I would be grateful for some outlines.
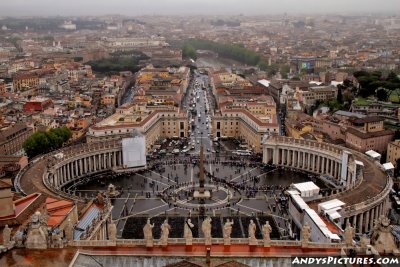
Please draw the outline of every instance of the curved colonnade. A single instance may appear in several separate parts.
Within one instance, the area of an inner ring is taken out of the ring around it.
[[[388,197],[392,184],[392,180],[383,170],[380,165],[361,153],[339,146],[311,141],[294,139],[280,136],[271,136],[263,141],[263,162],[302,170],[329,177],[329,181],[336,187],[331,195],[309,202],[311,208],[321,202],[336,198],[344,202],[346,206],[339,212],[342,216],[340,223],[344,226],[349,221],[355,228],[357,232],[367,232],[373,228],[375,220],[387,213],[390,203]],[[111,141],[106,143],[98,143],[82,144],[66,148],[44,156],[40,161],[30,164],[29,168],[34,168],[44,160],[46,165],[39,177],[29,177],[29,172],[21,173],[21,180],[41,179],[43,184],[51,191],[66,198],[79,199],[78,197],[63,191],[66,185],[72,182],[105,170],[123,168],[122,149],[121,141]],[[31,183],[24,182],[26,186]]]
[[[122,152],[122,146],[120,141],[113,141],[109,142],[93,143],[72,147],[62,151],[61,150],[62,156],[59,151],[54,157],[48,159],[47,172],[44,177],[44,182],[54,188],[59,189],[70,183],[83,177],[103,171],[117,168],[123,165]]]
[[[62,197],[76,200],[83,201],[84,199],[65,191],[66,185],[83,178],[107,170],[121,168],[123,164],[122,153],[122,146],[121,141],[108,141],[110,142],[86,143],[64,148],[54,152],[45,155],[33,161],[24,169],[18,174],[18,178],[15,182],[15,187],[21,192],[25,194],[31,193],[35,190],[48,194],[51,192]],[[37,186],[41,184],[44,186]]]
[[[362,233],[370,231],[373,227],[375,221],[382,215],[387,214],[390,205],[389,194],[393,184],[392,179],[384,171],[381,165],[365,155],[361,153],[340,146],[313,141],[303,140],[279,136],[271,136],[264,140],[263,149],[263,162],[286,167],[294,168],[324,176],[328,179],[335,188],[332,195],[328,196],[309,202],[309,205],[315,208],[316,204],[332,199],[339,199],[345,203],[345,207],[339,212],[342,217],[340,222],[343,230],[348,220],[353,226],[357,232]]]

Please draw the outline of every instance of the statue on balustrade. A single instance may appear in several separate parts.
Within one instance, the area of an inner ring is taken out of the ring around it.
[[[73,241],[73,233],[74,229],[72,223],[70,219],[68,219],[68,222],[64,229],[65,235],[66,240],[67,238],[67,242],[72,241]]]
[[[376,250],[380,254],[388,254],[399,255],[400,253],[397,246],[395,238],[392,233],[393,226],[389,224],[391,220],[384,216],[382,216],[375,222],[375,226],[371,238],[371,243]]]
[[[11,236],[12,228],[9,228],[7,224],[6,224],[3,230],[3,245],[8,248],[12,247],[13,243],[13,241],[11,241]]]
[[[108,239],[111,241],[116,241],[117,238],[116,237],[117,230],[116,225],[115,223],[111,221],[108,225]]]
[[[99,192],[97,193],[97,197],[96,201],[97,199],[97,204],[102,205],[104,204],[104,198],[101,192]]]
[[[153,236],[152,229],[154,228],[154,224],[152,224],[150,223],[150,219],[147,219],[147,222],[143,229],[144,237],[146,243],[146,247],[152,247],[153,245]]]
[[[58,231],[53,231],[51,234],[51,240],[50,238],[51,243],[51,247],[54,248],[63,248],[63,244],[64,245],[61,237],[60,232],[57,228],[56,230]]]
[[[211,227],[212,229],[211,221],[212,221],[210,217],[208,217],[203,221],[202,226],[202,230],[205,240],[205,244],[207,245],[211,245]]]
[[[257,245],[257,240],[255,236],[256,228],[256,224],[252,221],[254,220],[250,220],[250,222],[248,228],[248,233],[249,245]]]
[[[344,240],[346,245],[349,246],[353,245],[353,238],[355,233],[355,229],[350,225],[349,221],[347,221],[346,227],[344,231]]]
[[[168,244],[168,239],[171,227],[168,223],[168,220],[166,219],[161,226],[161,232],[160,245],[165,246],[169,245]]]
[[[24,233],[24,231],[21,227],[15,234],[13,238],[14,243],[15,241],[15,246],[21,248],[19,247],[24,247],[24,244],[26,237]]]
[[[307,222],[303,225],[301,235],[302,233],[302,245],[306,245],[310,242],[311,234],[311,229]]]
[[[35,249],[47,249],[48,237],[47,223],[44,223],[40,212],[38,211],[32,215],[31,220],[28,226],[28,230],[26,242],[25,244],[26,248]]]
[[[263,234],[264,246],[269,246],[270,244],[270,235],[272,231],[272,227],[270,226],[269,221],[265,221],[267,222],[263,225],[262,230]]]
[[[194,225],[191,221],[191,219],[188,219],[184,226],[184,237],[186,240],[186,245],[192,245],[193,240],[193,236],[191,228],[195,227],[194,226]]]
[[[233,226],[233,219],[231,222],[228,218],[224,225],[223,230],[224,245],[230,245],[231,243],[231,235]]]

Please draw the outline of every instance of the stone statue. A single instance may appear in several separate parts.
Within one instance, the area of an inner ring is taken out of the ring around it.
[[[250,220],[250,222],[248,228],[248,233],[249,245],[257,245],[257,241],[255,236],[256,228],[256,224],[252,221],[254,220]]]
[[[355,232],[354,228],[350,225],[349,221],[347,221],[346,227],[344,231],[344,239],[345,243],[347,246],[351,246],[353,243],[353,239]]]
[[[166,219],[161,226],[161,230],[160,245],[165,246],[169,245],[168,244],[168,240],[169,234],[171,227],[168,223],[167,219]]]
[[[231,222],[228,218],[224,225],[223,230],[224,245],[230,245],[231,239],[231,235],[232,231],[233,219]]]
[[[99,205],[103,205],[104,203],[104,198],[101,192],[98,192],[97,197],[97,202]]]
[[[302,245],[306,245],[310,242],[311,234],[311,229],[307,222],[303,225],[301,235],[302,233]]]
[[[365,234],[361,237],[360,242],[360,247],[366,249],[369,244],[370,246],[370,240],[366,234]]]
[[[108,239],[111,241],[116,241],[116,235],[117,231],[116,226],[114,222],[112,222],[108,224]]]
[[[73,241],[73,232],[74,230],[70,219],[68,219],[68,222],[64,229],[65,233],[65,236],[68,242],[71,241]]]
[[[152,247],[153,245],[153,235],[152,230],[154,226],[155,225],[150,223],[150,219],[147,219],[147,222],[143,229],[144,237],[144,238],[146,242],[146,247]]]
[[[20,229],[15,233],[13,240],[14,238],[15,246],[18,247],[24,247],[25,236],[23,231],[24,230]]]
[[[192,245],[193,237],[191,228],[195,227],[194,226],[190,219],[188,219],[184,226],[184,237],[186,240],[186,245]]]
[[[205,244],[207,245],[211,245],[211,230],[212,226],[211,223],[211,219],[212,218],[208,217],[203,221],[202,226],[202,230],[205,240]]]
[[[391,254],[398,255],[399,252],[396,243],[395,239],[392,233],[392,226],[390,225],[390,221],[391,220],[386,217],[382,216],[377,221],[372,234],[371,241],[372,244],[379,254]]]
[[[12,229],[8,227],[8,225],[6,224],[3,230],[3,244],[5,247],[9,247],[11,244],[11,235]]]
[[[59,231],[56,231],[51,234],[51,246],[54,248],[63,248],[63,244],[60,233]]]
[[[27,249],[46,249],[47,247],[48,239],[48,235],[47,224],[43,224],[41,220],[41,213],[38,211],[33,214],[31,218],[31,222],[29,223],[27,237],[25,245]]]
[[[265,221],[267,222],[263,225],[262,230],[263,234],[264,246],[269,246],[270,242],[270,235],[272,231],[272,227],[270,226],[269,221]]]
[[[115,186],[113,184],[109,184],[109,185],[106,192],[106,196],[111,197],[117,197],[120,193],[120,192],[116,190]]]

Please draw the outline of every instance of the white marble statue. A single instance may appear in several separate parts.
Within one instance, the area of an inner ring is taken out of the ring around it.
[[[42,219],[41,213],[38,211],[33,214],[31,218],[31,222],[29,223],[27,237],[25,244],[26,248],[33,249],[46,249],[48,245],[48,235],[47,224],[43,224]]]
[[[146,242],[146,247],[152,247],[153,245],[153,236],[152,229],[154,228],[154,224],[152,224],[150,223],[150,219],[147,219],[147,223],[146,224],[143,228],[144,238]]]
[[[248,228],[248,233],[249,245],[256,245],[257,243],[257,241],[255,235],[256,229],[256,225],[253,220],[250,220],[250,222]]]
[[[228,218],[224,225],[223,230],[224,245],[230,245],[231,241],[231,235],[233,226],[233,219],[231,222]]]
[[[350,225],[349,221],[347,221],[346,227],[344,231],[344,239],[345,243],[347,246],[351,246],[353,243],[353,239],[355,232],[354,228]]]
[[[205,240],[205,244],[207,245],[211,245],[211,230],[212,226],[211,223],[211,219],[212,218],[208,217],[203,221],[202,226],[202,230]]]
[[[309,243],[311,236],[311,229],[307,222],[303,225],[302,230],[302,244],[305,245]]]
[[[193,240],[193,236],[191,228],[195,227],[194,226],[194,225],[191,221],[191,219],[188,219],[184,226],[184,237],[186,240],[186,245],[192,245]]]
[[[70,219],[68,219],[68,222],[64,229],[65,233],[65,237],[67,240],[67,242],[72,241],[73,241],[73,231],[74,231],[72,223]]]
[[[161,226],[161,230],[160,245],[165,246],[169,245],[168,244],[168,239],[171,227],[168,223],[168,220],[166,219]]]
[[[264,246],[269,246],[270,242],[270,235],[272,231],[272,227],[270,226],[269,221],[265,221],[267,222],[263,225],[262,230],[263,234]]]
[[[117,230],[116,225],[114,222],[112,222],[108,224],[108,239],[111,241],[116,241],[117,237],[116,239]]]
[[[5,247],[9,247],[11,244],[11,235],[12,229],[8,227],[8,225],[6,224],[3,230],[3,244]]]

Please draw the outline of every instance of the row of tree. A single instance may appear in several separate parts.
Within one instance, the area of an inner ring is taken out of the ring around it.
[[[124,71],[129,71],[136,72],[140,69],[139,64],[139,60],[141,59],[131,57],[127,58],[123,57],[112,57],[110,58],[106,58],[98,60],[92,61],[87,62],[87,64],[91,66],[93,70],[93,71],[103,73],[117,72]]]
[[[390,95],[398,89],[400,89],[400,80],[394,72],[390,72],[386,77],[381,71],[374,71],[370,72],[364,71],[357,71],[352,73],[359,83],[360,84],[360,88],[358,92],[358,95],[365,98],[372,95],[376,95],[379,100],[383,101],[387,101]]]
[[[59,127],[61,128],[56,128],[45,131],[38,131],[34,133],[23,142],[23,147],[29,158],[42,154],[47,153],[51,151],[62,147],[62,145],[72,137],[72,132],[66,127]]]
[[[240,44],[224,44],[202,39],[188,39],[184,44],[182,50],[183,56],[188,56],[194,59],[198,56],[194,52],[199,49],[204,50],[209,50],[214,52],[218,54],[219,56],[235,60],[244,64],[255,66],[259,63],[261,58],[259,54],[258,54],[252,50],[246,48]]]
[[[207,40],[199,39],[192,39],[185,41],[182,47],[182,53],[183,57],[192,58],[190,59],[197,60],[197,54],[196,50],[200,49],[213,51],[222,57],[232,59],[247,65],[258,66],[262,70],[267,72],[269,77],[271,77],[280,72],[284,79],[288,78],[288,74],[290,70],[289,65],[281,64],[282,65],[274,64],[268,64],[266,61],[262,60],[260,55],[254,51],[246,48],[241,44],[227,44],[219,43]]]

